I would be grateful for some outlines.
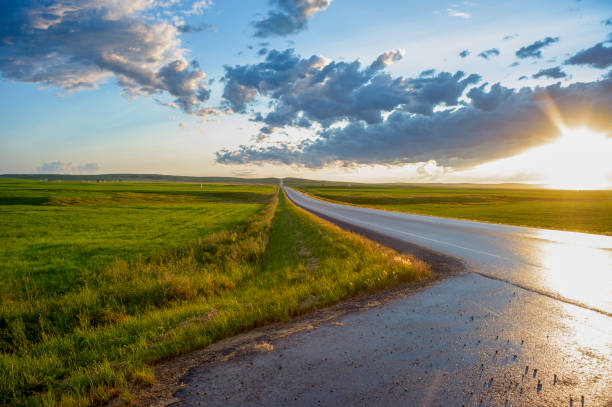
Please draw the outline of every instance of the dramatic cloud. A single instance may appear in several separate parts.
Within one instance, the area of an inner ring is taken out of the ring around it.
[[[266,17],[254,23],[256,31],[254,35],[262,38],[274,36],[285,36],[299,32],[303,30],[307,27],[307,21],[317,12],[325,10],[330,5],[332,0],[270,0],[270,4],[273,6],[273,10],[269,11]]]
[[[459,55],[461,58],[465,58],[470,55],[470,51],[466,49],[466,50],[461,51],[459,54]]]
[[[437,105],[455,106],[466,87],[479,81],[479,75],[466,75],[460,71],[454,74],[443,72],[435,75],[433,70],[427,71],[417,78],[394,78],[382,70],[385,66],[401,57],[402,51],[392,51],[382,54],[370,65],[362,68],[360,61],[346,62],[330,62],[319,56],[300,58],[290,49],[282,52],[274,50],[269,53],[264,61],[258,64],[226,67],[224,96],[226,103],[236,112],[246,112],[249,105],[263,97],[269,101],[270,111],[265,114],[256,113],[251,120],[263,123],[262,133],[268,134],[275,128],[287,126],[307,128],[315,125],[325,128],[344,121],[363,121],[370,124],[381,122],[385,114],[399,107],[404,111],[416,114],[430,115]]]
[[[457,168],[465,168],[496,159],[512,156],[533,147],[550,141],[559,131],[549,111],[551,106],[562,116],[567,126],[585,125],[599,131],[612,132],[612,80],[605,79],[597,82],[577,83],[564,87],[557,84],[542,88],[514,90],[495,83],[487,93],[484,86],[470,90],[467,95],[473,100],[459,109],[437,111],[431,115],[414,114],[398,108],[383,121],[372,124],[361,121],[350,122],[346,126],[323,129],[316,138],[303,141],[295,145],[287,142],[264,147],[242,146],[234,151],[223,150],[217,153],[217,161],[225,164],[264,163],[281,163],[315,168],[332,165],[368,165],[375,164],[392,165],[435,160],[439,165]]]
[[[528,58],[541,58],[542,56],[541,49],[559,41],[560,37],[546,37],[545,39],[537,41],[527,46],[522,47],[514,54],[519,58],[523,59]]]
[[[556,79],[560,78],[564,78],[568,75],[566,73],[562,71],[560,67],[552,67],[554,68],[542,69],[538,72],[536,74],[532,75],[532,77],[538,79],[536,78],[544,77]]]
[[[43,163],[37,170],[38,173],[53,174],[79,174],[94,173],[100,170],[101,166],[97,163],[92,163],[78,164],[70,162],[57,161],[55,162],[47,163]]]
[[[146,94],[169,94],[174,100],[174,104],[188,113],[197,113],[200,106],[209,96],[203,81],[205,75],[197,66],[186,61],[179,37],[180,30],[187,31],[192,30],[183,24],[180,29],[168,22],[154,17],[154,8],[160,3],[152,0],[119,1],[113,0],[61,0],[40,2],[33,0],[4,0],[0,5],[0,71],[5,78],[17,81],[55,86],[71,91],[83,88],[91,88],[110,77],[115,77],[126,93],[132,96]],[[208,2],[196,2],[193,12],[198,14]]]
[[[612,65],[612,47],[605,47],[603,43],[599,43],[588,49],[580,51],[565,62],[566,65],[586,65],[597,68],[604,69]]]
[[[485,59],[487,59],[490,57],[495,56],[499,56],[500,54],[499,50],[495,48],[494,48],[487,50],[483,51],[477,55]]]
[[[490,90],[487,93],[484,88],[489,84],[485,83],[479,87],[473,87],[466,95],[472,100],[472,106],[480,110],[487,112],[494,110],[503,102],[513,95],[513,90],[502,86],[498,83],[491,86]]]

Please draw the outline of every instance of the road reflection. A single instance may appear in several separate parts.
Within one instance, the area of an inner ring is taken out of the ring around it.
[[[612,313],[612,237],[605,236],[547,230],[539,230],[535,237],[541,241],[535,248],[542,271],[538,276],[541,283],[551,291],[559,294],[564,297],[572,298],[591,307]]]

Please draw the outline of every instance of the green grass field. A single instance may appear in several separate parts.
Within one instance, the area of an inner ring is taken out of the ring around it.
[[[101,403],[116,395],[129,402],[129,385],[147,385],[154,379],[151,366],[160,360],[205,346],[221,338],[335,302],[359,292],[428,277],[428,267],[329,224],[295,207],[273,186],[231,185],[161,184],[40,182],[1,180],[0,193],[0,405],[89,405]]]
[[[0,286],[4,294],[0,303],[23,298],[28,295],[51,296],[63,295],[84,285],[106,265],[117,257],[127,260],[149,255],[158,250],[177,247],[188,241],[226,228],[242,221],[263,207],[274,191],[273,187],[207,185],[201,190],[199,184],[108,184],[11,181],[0,181]]]
[[[286,180],[285,184],[325,200],[387,210],[498,223],[612,235],[612,191],[580,191],[511,187],[487,187],[468,186],[356,184],[318,182],[295,180]]]

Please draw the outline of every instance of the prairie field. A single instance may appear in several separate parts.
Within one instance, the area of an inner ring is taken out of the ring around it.
[[[513,186],[478,186],[426,185],[354,184],[307,181],[294,179],[285,181],[286,185],[295,187],[303,192],[328,201],[386,210],[497,223],[610,235],[612,234],[612,190],[559,190]]]
[[[0,181],[0,267],[1,285],[9,284],[2,293],[13,293],[8,297],[3,296],[2,302],[28,295],[52,297],[69,293],[89,282],[104,267],[116,259],[134,260],[141,256],[148,256],[159,250],[177,247],[195,238],[202,237],[237,224],[261,209],[274,193],[273,187],[207,185],[201,190],[199,184],[152,184],[144,185],[120,183],[112,184],[10,181]]]
[[[255,185],[144,183],[49,182],[1,180],[0,193],[0,405],[94,405],[116,397],[129,402],[131,386],[145,386],[154,380],[152,367],[155,362],[205,346],[224,337],[337,302],[359,292],[427,278],[430,272],[426,265],[340,229],[305,212],[291,204],[275,186]]]

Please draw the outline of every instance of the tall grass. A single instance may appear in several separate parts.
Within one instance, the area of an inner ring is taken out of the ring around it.
[[[179,248],[160,253],[148,259],[140,258],[130,261],[117,260],[96,275],[90,284],[71,294],[41,301],[4,303],[0,315],[0,324],[2,335],[2,355],[0,359],[0,402],[8,404],[36,404],[41,402],[64,405],[68,404],[83,405],[95,400],[108,398],[118,389],[125,387],[126,379],[139,373],[144,367],[145,361],[172,354],[181,347],[169,341],[171,331],[190,318],[210,310],[209,299],[223,297],[224,293],[232,291],[255,272],[266,247],[270,225],[277,202],[276,197],[265,208],[240,225],[218,232]],[[163,346],[157,353],[152,349],[161,348],[156,343],[164,334]]]
[[[148,384],[154,379],[151,366],[157,361],[205,346],[217,340],[272,321],[285,320],[292,316],[333,303],[359,292],[426,278],[430,272],[424,264],[340,229],[297,208],[282,193],[243,223],[151,257],[126,261],[118,260],[105,267],[92,283],[68,296],[42,304],[32,303],[18,307],[4,307],[1,321],[4,347],[0,359],[0,403],[19,405],[92,405],[118,395],[125,401],[129,401],[128,383]]]

